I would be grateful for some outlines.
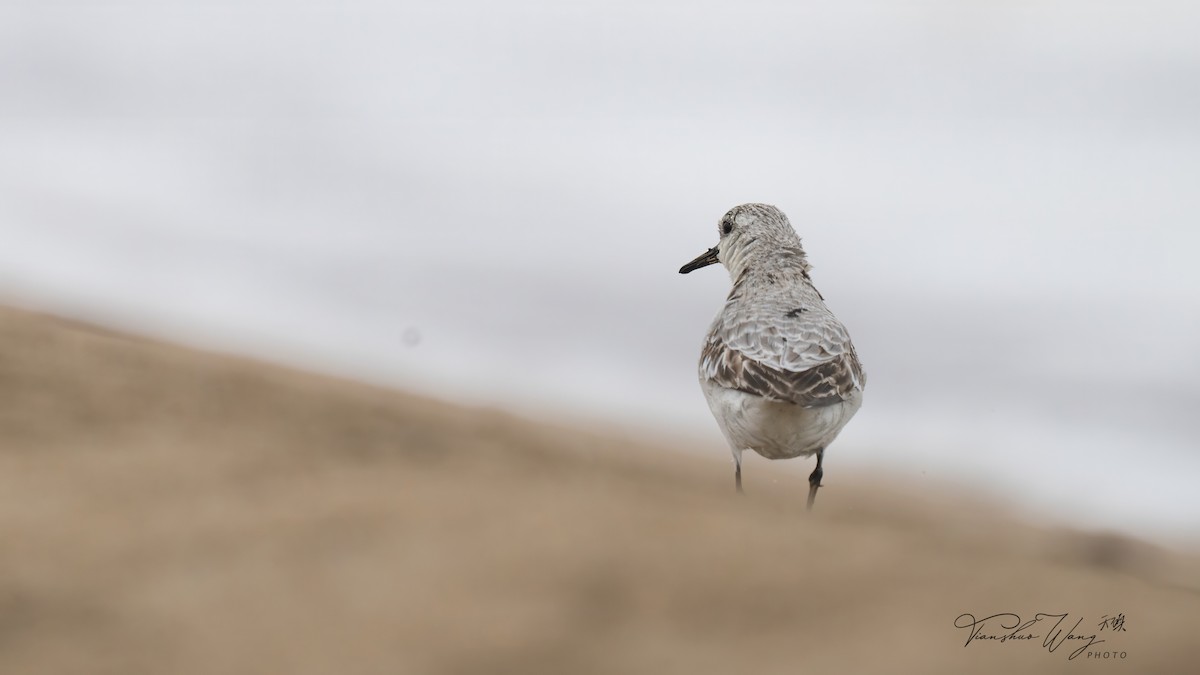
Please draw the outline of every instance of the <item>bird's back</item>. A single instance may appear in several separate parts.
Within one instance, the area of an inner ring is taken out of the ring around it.
[[[700,378],[720,386],[762,396],[768,399],[811,407],[831,405],[848,399],[865,385],[865,377],[847,330],[828,308],[812,283],[803,260],[784,257],[746,270],[736,281],[721,312],[710,329],[700,361]]]

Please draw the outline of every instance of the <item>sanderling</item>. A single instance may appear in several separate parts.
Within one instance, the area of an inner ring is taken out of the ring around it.
[[[734,283],[723,308],[711,326],[699,359],[699,379],[707,402],[731,448],[735,463],[735,487],[741,493],[741,457],[747,448],[770,460],[816,455],[818,464],[809,477],[808,509],[812,508],[823,474],[822,463],[825,450],[860,407],[866,378],[847,330],[824,304],[824,299],[811,282],[809,265],[800,240],[784,214],[773,205],[743,204],[727,212],[718,223],[719,244],[680,268],[681,275],[718,262],[726,266]]]

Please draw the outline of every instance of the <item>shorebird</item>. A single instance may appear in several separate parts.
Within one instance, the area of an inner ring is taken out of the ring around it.
[[[847,330],[828,308],[810,279],[810,267],[800,239],[783,213],[774,206],[751,203],[733,208],[718,221],[719,243],[678,270],[682,275],[719,262],[727,268],[734,283],[724,306],[712,324],[702,350],[699,365],[700,384],[711,411],[730,446],[735,464],[735,489],[740,494],[742,453],[749,449],[770,460],[817,455],[816,467],[809,477],[807,508],[811,510],[822,480],[824,451],[861,406],[866,377]]]

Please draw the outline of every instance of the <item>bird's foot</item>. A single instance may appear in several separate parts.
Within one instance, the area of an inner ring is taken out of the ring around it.
[[[817,465],[813,472],[809,476],[810,489],[807,502],[807,509],[812,510],[818,489],[821,487],[821,481],[823,477],[823,470],[822,466],[823,454],[823,450],[817,452]]]

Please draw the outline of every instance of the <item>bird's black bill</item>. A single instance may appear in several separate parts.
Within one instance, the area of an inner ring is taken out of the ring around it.
[[[713,247],[700,256],[681,267],[679,271],[680,274],[686,274],[696,270],[719,262],[718,253],[718,247]]]

